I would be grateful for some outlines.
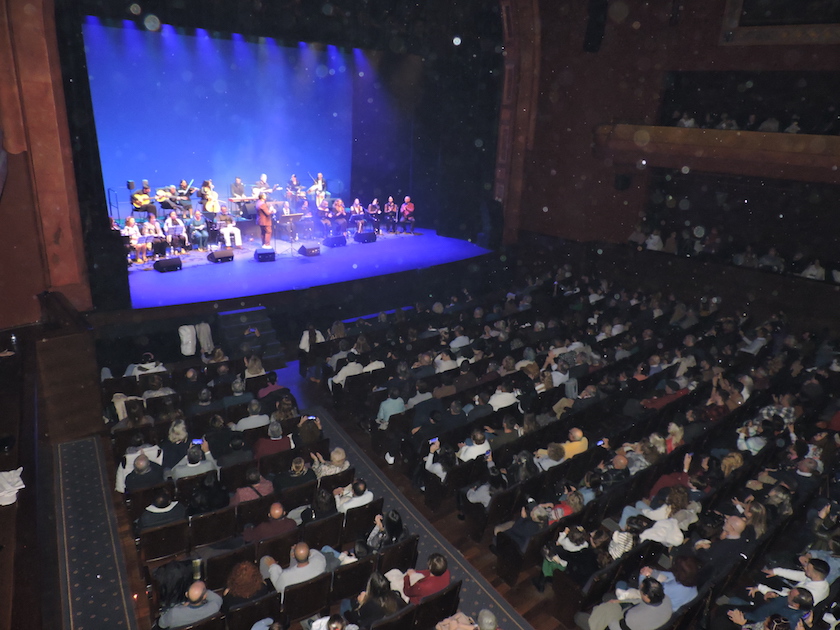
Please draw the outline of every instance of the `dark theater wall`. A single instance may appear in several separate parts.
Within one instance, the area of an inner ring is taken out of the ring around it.
[[[672,17],[672,2],[635,2],[616,0],[609,3],[604,37],[597,52],[584,52],[589,2],[544,0],[539,3],[539,22],[542,28],[539,93],[532,145],[525,155],[522,199],[509,199],[507,204],[520,208],[522,229],[577,240],[624,241],[647,203],[648,173],[634,164],[615,165],[593,155],[593,131],[597,125],[614,123],[657,124],[666,73],[673,71],[726,71],[739,70],[836,71],[840,60],[840,47],[824,45],[720,45],[726,0],[684,4],[679,13]]]

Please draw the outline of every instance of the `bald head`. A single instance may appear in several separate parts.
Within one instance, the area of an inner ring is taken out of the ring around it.
[[[614,469],[621,470],[626,469],[628,465],[628,461],[626,457],[622,454],[618,454],[613,458],[612,462]]]
[[[200,581],[197,581],[192,583],[187,592],[188,601],[192,604],[199,604],[205,599],[207,590],[204,582]]]
[[[569,440],[575,442],[580,441],[583,437],[583,431],[579,428],[572,428],[569,432]]]
[[[285,512],[283,507],[281,503],[277,502],[271,504],[269,511],[269,517],[273,520],[279,520],[285,516]]]
[[[134,470],[137,474],[141,475],[147,473],[151,469],[150,460],[145,454],[141,454],[135,458],[134,463]]]
[[[308,564],[310,553],[310,548],[308,544],[304,542],[302,542],[295,545],[293,549],[294,557],[298,565],[299,566],[303,565]]]
[[[736,539],[740,537],[746,527],[746,520],[739,516],[730,515],[726,518],[721,536],[723,538],[731,538]]]

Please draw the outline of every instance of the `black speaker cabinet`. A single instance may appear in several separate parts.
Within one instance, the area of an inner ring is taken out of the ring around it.
[[[276,252],[272,249],[257,249],[254,253],[254,259],[259,262],[270,262],[275,261],[276,257]]]
[[[376,241],[376,232],[357,232],[354,236],[354,241],[361,243],[372,243]]]
[[[303,256],[311,257],[320,255],[320,246],[310,247],[302,246],[298,249],[298,253]]]
[[[342,235],[337,236],[330,236],[325,238],[321,243],[326,246],[331,248],[345,246],[347,245],[346,238]]]
[[[231,262],[234,258],[234,254],[233,250],[228,248],[229,249],[221,249],[210,253],[207,257],[208,261],[215,263],[226,262]]]
[[[135,188],[135,184],[134,180],[128,180],[126,184],[129,191],[133,191]]]
[[[171,258],[158,260],[154,262],[153,267],[156,271],[163,273],[168,272],[182,270],[182,262],[179,257]]]

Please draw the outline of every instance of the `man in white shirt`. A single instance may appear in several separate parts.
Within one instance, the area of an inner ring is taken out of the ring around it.
[[[351,509],[371,503],[374,500],[373,493],[367,488],[365,480],[357,479],[351,484],[345,487],[336,488],[334,492],[337,510],[339,513],[344,513]]]
[[[771,577],[777,576],[795,583],[793,588],[806,589],[812,594],[815,606],[828,597],[830,586],[826,579],[830,570],[828,563],[823,560],[812,558],[802,571],[782,568],[768,569],[762,569],[766,576]],[[786,596],[790,589],[786,588],[775,589],[763,584],[748,589],[748,593],[753,597],[758,591],[765,596],[771,592],[777,595]]]
[[[484,455],[491,449],[486,440],[485,432],[481,428],[477,428],[472,430],[471,438],[472,444],[462,443],[458,444],[460,448],[456,456],[462,462],[467,462]]]
[[[496,392],[491,397],[488,404],[490,404],[494,411],[507,407],[514,404],[518,403],[518,399],[513,391],[512,385],[508,382],[504,382],[498,386]]]
[[[421,402],[432,398],[433,394],[428,389],[427,381],[421,380],[416,382],[416,394],[408,399],[405,406],[406,410],[412,408]]]
[[[458,363],[453,359],[449,351],[443,350],[434,361],[436,373],[440,373],[454,369],[458,367]]]
[[[174,466],[170,472],[171,478],[176,481],[181,478],[190,477],[207,473],[214,470],[218,475],[218,467],[205,439],[200,446],[195,444],[191,445],[187,452],[187,454],[179,463]]]
[[[358,360],[358,356],[353,353],[347,354],[347,363],[335,376],[328,379],[328,384],[331,392],[334,384],[337,384],[343,387],[348,376],[359,374],[363,372],[363,368],[361,364]]]

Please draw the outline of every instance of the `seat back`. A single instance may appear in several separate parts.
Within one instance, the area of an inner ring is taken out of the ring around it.
[[[188,550],[189,540],[189,523],[186,519],[180,521],[140,531],[139,540],[139,551],[144,562],[152,562],[166,557],[184,553]]]
[[[246,473],[249,468],[258,466],[256,461],[244,461],[221,468],[219,474],[220,481],[222,485],[227,491],[231,493],[235,492],[238,488],[243,487],[247,484],[246,479]]]
[[[255,525],[267,520],[270,505],[278,500],[273,493],[263,497],[249,501],[241,503],[237,506],[237,530],[242,532],[247,524]]]
[[[331,516],[319,519],[306,523],[303,527],[302,540],[308,544],[311,548],[320,549],[326,545],[337,549],[340,545],[344,519],[344,515],[339,512]]]
[[[208,589],[216,590],[224,587],[228,576],[233,567],[240,562],[247,561],[253,562],[255,559],[255,544],[252,543],[225,553],[209,557],[205,560],[203,573],[204,579]]]
[[[289,471],[293,460],[300,455],[298,449],[292,449],[275,453],[261,457],[259,461],[260,473],[265,477],[279,473]]]
[[[268,555],[275,559],[278,564],[284,568],[289,566],[290,562],[290,553],[292,548],[300,539],[300,532],[297,528],[278,536],[256,542],[256,559],[258,560],[264,556]]]
[[[191,547],[197,547],[221,541],[233,537],[236,533],[236,506],[231,506],[204,514],[194,516],[190,518]]]
[[[283,616],[288,624],[294,621],[317,614],[324,614],[328,612],[330,591],[332,577],[332,573],[324,573],[305,582],[288,586],[285,591],[283,598]]]
[[[197,622],[188,626],[181,626],[179,630],[226,630],[226,619],[224,614],[220,613],[216,613],[216,614],[203,620]]]
[[[378,555],[378,571],[383,574],[392,569],[397,568],[404,573],[410,568],[414,568],[417,562],[419,538],[416,534],[408,537],[403,541],[385,547],[381,549]]]
[[[352,483],[355,478],[355,467],[351,467],[341,472],[333,475],[324,476],[319,479],[319,488],[323,488],[329,492],[332,492],[335,488],[344,487]]]
[[[414,625],[414,630],[432,630],[438,622],[456,613],[459,605],[459,594],[462,582],[460,580],[451,584],[439,592],[423,598],[417,607]]]
[[[370,555],[355,562],[338,567],[333,573],[333,577],[330,598],[330,602],[333,603],[356,596],[366,589],[368,579],[375,569],[377,559],[375,555]]]
[[[186,504],[190,500],[195,489],[203,483],[205,478],[209,475],[216,475],[215,471],[209,471],[205,473],[179,479],[175,483],[177,499],[181,502]]]
[[[255,623],[260,620],[269,617],[273,619],[278,619],[281,612],[280,595],[273,591],[253,601],[238,605],[230,609],[226,614],[228,630],[250,630]]]
[[[381,514],[384,502],[384,498],[380,497],[369,504],[350,509],[346,512],[342,537],[342,545],[362,538],[366,539],[368,534],[374,525],[374,519],[376,515]]]
[[[414,605],[410,604],[395,613],[372,624],[369,630],[400,630],[412,628],[415,622],[416,608]]]
[[[317,481],[311,481],[306,483],[290,487],[282,490],[279,499],[287,512],[292,510],[300,506],[311,504],[314,498],[315,492],[317,489]]]

